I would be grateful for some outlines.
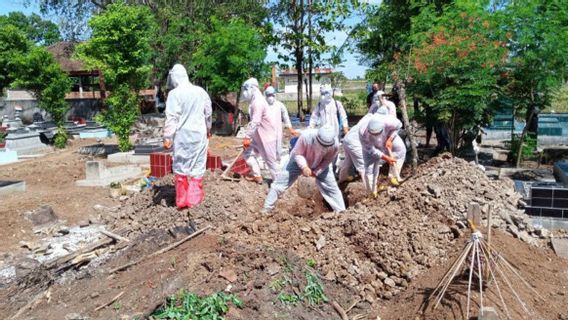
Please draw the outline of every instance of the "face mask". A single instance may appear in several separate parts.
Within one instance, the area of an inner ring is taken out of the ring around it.
[[[331,100],[331,95],[330,93],[326,93],[322,95],[321,100],[322,102],[326,104],[330,102]]]
[[[245,101],[250,101],[252,99],[253,95],[253,87],[246,87],[243,91],[243,93],[242,94]]]
[[[273,96],[268,96],[266,99],[269,105],[273,105],[275,101],[275,97]]]

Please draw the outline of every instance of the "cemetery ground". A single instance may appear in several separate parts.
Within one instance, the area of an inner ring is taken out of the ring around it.
[[[354,182],[344,189],[349,209],[340,215],[330,213],[316,193],[306,198],[300,197],[302,188],[311,182],[302,178],[280,202],[273,216],[258,215],[268,186],[222,180],[220,172],[208,173],[205,182],[206,200],[191,210],[177,211],[172,175],[160,179],[152,189],[115,198],[111,197],[109,187],[77,187],[75,182],[85,176],[85,161],[92,158],[77,153],[79,147],[94,144],[96,140],[74,140],[70,148],[1,167],[0,179],[26,180],[26,192],[2,196],[0,208],[0,242],[0,314],[7,319],[145,319],[157,314],[169,297],[183,290],[205,296],[223,292],[207,306],[225,307],[224,297],[237,297],[243,304],[228,301],[225,319],[461,319],[465,317],[467,285],[467,272],[457,278],[436,311],[426,299],[471,237],[464,214],[472,200],[481,206],[482,220],[480,229],[485,235],[489,209],[493,211],[492,246],[514,266],[521,276],[538,294],[520,284],[520,280],[509,273],[511,284],[526,310],[502,280],[484,284],[484,305],[494,307],[502,320],[509,311],[512,319],[568,319],[568,262],[554,253],[550,245],[551,236],[533,228],[524,213],[516,208],[518,198],[509,179],[490,179],[475,166],[461,159],[444,156],[434,158],[420,165],[417,173],[396,189],[389,189],[376,200],[364,197],[362,182]],[[41,245],[73,234],[76,230],[94,228],[96,237],[69,250],[68,254],[84,249],[71,259],[55,261],[46,256],[41,264],[31,260],[42,255]],[[41,230],[27,219],[42,206],[50,206],[58,219]],[[213,137],[212,146],[216,153],[228,158],[237,154],[237,139]],[[470,314],[479,315],[479,297],[474,295]],[[99,224],[112,233],[112,238],[100,233]],[[15,266],[15,272],[11,277],[4,274],[9,266]],[[181,243],[169,250],[161,250],[176,242]],[[497,284],[503,289],[502,300],[497,291]],[[555,233],[554,237],[565,237],[566,233]],[[193,233],[194,238],[179,242]],[[184,306],[170,301],[169,306]]]

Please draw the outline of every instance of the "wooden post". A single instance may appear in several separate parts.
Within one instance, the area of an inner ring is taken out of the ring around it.
[[[412,172],[413,176],[416,172],[417,162],[418,157],[417,153],[415,136],[410,124],[407,110],[406,101],[406,96],[404,83],[401,82],[399,86],[399,92],[398,90],[399,98],[399,106],[401,110],[403,118],[403,122],[410,143],[411,151],[411,162]]]

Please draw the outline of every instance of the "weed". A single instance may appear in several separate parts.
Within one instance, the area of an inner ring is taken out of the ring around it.
[[[116,302],[112,304],[112,308],[116,311],[119,311],[121,307],[121,305],[117,302]]]
[[[307,301],[309,305],[319,304],[323,302],[328,302],[328,299],[323,290],[323,286],[317,276],[310,272],[306,272],[307,284],[303,291],[303,296]]]
[[[172,256],[171,260],[170,262],[173,269],[177,268],[176,267],[176,256]]]
[[[183,290],[178,294],[167,299],[166,304],[152,314],[155,319],[182,320],[189,319],[212,320],[224,320],[223,315],[227,313],[229,309],[229,302],[240,308],[242,307],[242,302],[239,298],[232,294],[226,294],[221,292],[202,297],[190,292]]]
[[[280,293],[277,298],[280,302],[286,305],[289,304],[295,304],[303,300],[303,297],[300,295],[293,294],[289,294],[285,292],[280,292]]]
[[[311,267],[309,268],[314,268],[316,266],[316,262],[315,259],[310,258],[310,260],[309,258],[306,262],[307,266]]]

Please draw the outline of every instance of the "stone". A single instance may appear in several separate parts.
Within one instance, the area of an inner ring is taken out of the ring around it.
[[[85,317],[81,315],[78,313],[69,313],[65,315],[65,320],[86,320],[90,318],[86,317]]]
[[[435,185],[428,185],[427,188],[428,192],[435,196],[433,197],[439,198],[441,195],[441,188],[439,186]]]
[[[381,280],[385,280],[388,276],[388,274],[384,272],[380,271],[382,272],[377,273],[377,277]]]
[[[392,299],[393,295],[389,290],[389,292],[385,292],[383,296],[384,299],[388,300]]]
[[[42,226],[48,224],[54,223],[58,221],[58,218],[50,206],[42,206],[32,211],[24,213],[25,218],[31,222],[35,226]]]
[[[492,307],[488,307],[484,306],[480,311],[480,315],[478,316],[478,320],[499,320],[498,314],[497,314],[496,310]]]
[[[272,276],[279,273],[281,269],[280,265],[276,263],[273,262],[268,265],[266,269],[269,275]]]
[[[394,280],[390,278],[387,278],[382,282],[386,283],[384,284],[390,287],[394,287],[393,288],[397,285],[396,284]]]
[[[326,242],[325,236],[321,235],[318,240],[317,240],[315,244],[316,244],[316,250],[319,251],[325,246]]]

